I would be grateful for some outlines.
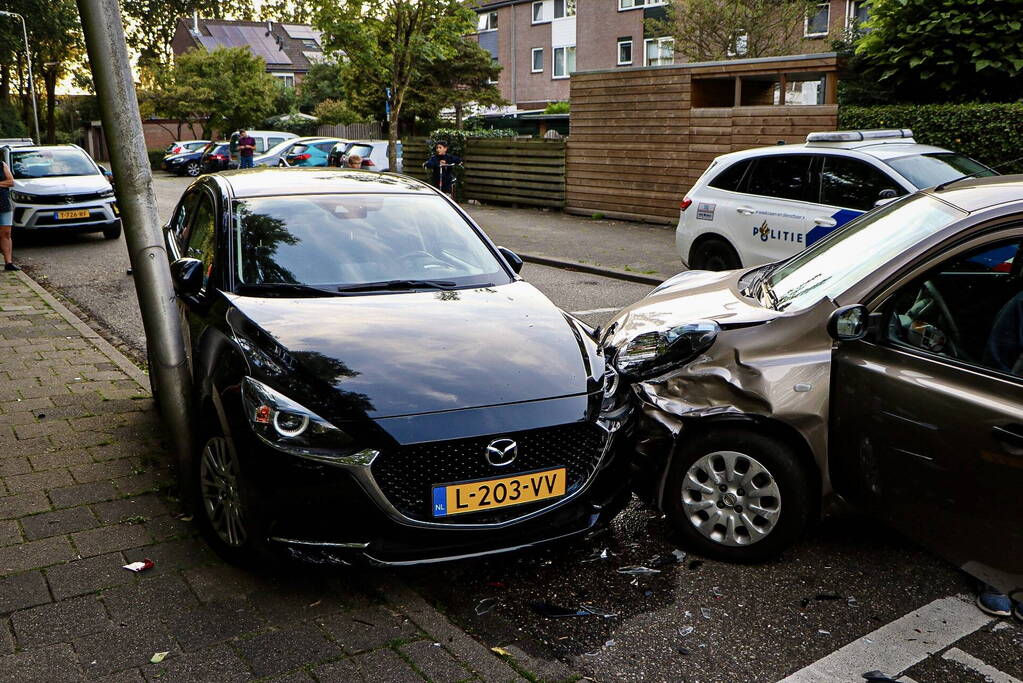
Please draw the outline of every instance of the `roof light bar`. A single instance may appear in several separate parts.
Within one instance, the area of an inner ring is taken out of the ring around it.
[[[809,133],[806,137],[806,143],[819,142],[841,142],[875,140],[896,138],[905,139],[914,137],[911,129],[884,129],[879,130],[835,131],[815,132]]]

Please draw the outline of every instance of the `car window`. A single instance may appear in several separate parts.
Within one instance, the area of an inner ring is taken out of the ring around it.
[[[200,196],[200,191],[194,190],[185,194],[178,207],[171,221],[171,228],[179,246],[183,246],[187,240],[189,223],[194,215],[196,206]]]
[[[10,166],[15,179],[27,179],[74,176],[98,175],[100,171],[83,151],[76,149],[67,149],[53,148],[11,152],[11,161]]]
[[[315,143],[314,147],[325,153],[329,153],[334,144],[332,141],[323,141],[325,142]]]
[[[291,139],[287,139],[280,142],[274,146],[267,150],[266,154],[278,154],[283,152],[287,149],[292,145]]]
[[[273,148],[280,144],[285,139],[278,137],[272,137],[268,139],[267,144],[269,148]]]
[[[348,151],[348,155],[357,154],[364,159],[366,159],[370,157],[373,150],[373,146],[369,145],[356,144],[351,146]]]
[[[303,144],[297,144],[290,149],[288,153],[290,155],[295,155],[303,153],[308,149],[309,145]]]
[[[739,191],[746,173],[753,161],[748,159],[742,160],[727,167],[718,173],[708,184],[710,187],[730,191]]]
[[[906,250],[962,217],[965,213],[929,195],[917,194],[902,199],[860,216],[780,265],[765,279],[775,307],[779,310],[801,310],[809,307],[826,297],[835,299],[876,269],[898,257]]]
[[[309,195],[256,198],[235,202],[233,207],[239,282],[246,284],[287,283],[317,285],[347,285],[394,280],[439,280],[461,285],[487,285],[511,281],[494,254],[471,227],[447,202],[436,196],[378,195]]]
[[[204,263],[203,289],[206,288],[214,264],[216,240],[215,219],[215,212],[212,200],[207,194],[201,193],[195,215],[189,232],[186,256],[200,260]]]
[[[813,156],[800,154],[785,154],[759,157],[755,159],[748,178],[746,192],[763,196],[789,200],[813,201],[808,192],[810,185],[810,166]]]
[[[912,155],[886,160],[887,164],[893,168],[918,188],[927,188],[968,175],[974,175],[981,177],[999,175],[995,171],[968,157],[950,152]]]
[[[884,189],[896,192],[893,196],[900,196],[906,193],[896,182],[869,164],[853,158],[828,155],[823,155],[822,160],[820,202],[827,205],[848,208],[863,211],[870,210],[880,198],[880,194]]]
[[[262,137],[254,137],[255,144],[255,148],[254,153],[261,154],[266,151],[266,139]]]
[[[1023,376],[1023,286],[1013,265],[1019,253],[1020,239],[1016,238],[996,242],[947,259],[899,290],[887,303],[886,334],[889,341],[996,371]]]

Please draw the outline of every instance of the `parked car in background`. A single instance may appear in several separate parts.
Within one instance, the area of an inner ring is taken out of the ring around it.
[[[202,173],[210,173],[237,168],[237,162],[232,161],[230,153],[230,143],[225,141],[219,142],[211,142],[201,151],[200,165]]]
[[[996,175],[995,171],[970,158],[945,149],[916,143],[909,129],[810,133],[805,144],[772,146],[727,154],[716,158],[683,199],[676,234],[677,249],[683,264],[694,269],[723,270],[763,264],[793,255],[879,203],[965,175]]]
[[[313,167],[326,167],[330,150],[341,141],[336,138],[324,138],[324,139],[297,144],[291,148],[284,157],[285,165],[290,166]]]
[[[291,149],[297,145],[327,139],[321,136],[309,136],[305,137],[290,138],[280,143],[269,149],[264,153],[254,158],[254,166],[265,166],[269,167],[286,166],[285,156],[289,153]]]
[[[121,222],[113,188],[104,169],[100,166],[82,149],[75,145],[37,146],[33,145],[2,146],[2,157],[12,171],[14,182],[10,195],[13,212],[13,230],[73,230],[83,232],[102,232],[106,239],[117,239],[121,234]]]
[[[1006,593],[1023,591],[1023,327],[1023,175],[950,181],[892,202],[856,219],[789,260],[730,272],[684,271],[614,317],[605,334],[618,370],[632,385],[645,417],[637,429],[636,486],[642,497],[657,503],[692,549],[736,562],[771,557],[795,540],[833,492],[874,514]]]
[[[293,133],[281,131],[247,130],[247,134],[255,140],[255,149],[254,154],[259,155],[263,154],[268,150],[285,141],[299,137]],[[238,135],[238,131],[234,131],[229,138],[231,161],[236,165],[231,168],[237,167],[238,162],[238,152],[237,147]]]
[[[165,151],[167,156],[199,150],[209,143],[209,140],[188,140],[184,141],[176,141],[169,144]]]
[[[361,168],[384,172],[390,170],[388,161],[387,152],[388,141],[374,140],[376,141],[359,141],[343,142],[336,144],[330,153],[328,165],[338,167],[346,166],[347,157],[353,154],[358,154],[362,159]],[[394,172],[403,173],[402,143],[397,141],[397,167]]]
[[[199,501],[196,518],[208,540],[227,558],[247,561],[267,549],[280,549],[297,558],[338,564],[359,561],[379,566],[429,562],[509,551],[579,537],[608,523],[628,502],[623,424],[630,409],[590,330],[517,275],[522,259],[493,243],[462,209],[428,185],[406,177],[322,169],[258,169],[202,177],[184,193],[164,233],[188,341],[197,392],[193,405],[198,440],[191,468],[182,471]]]

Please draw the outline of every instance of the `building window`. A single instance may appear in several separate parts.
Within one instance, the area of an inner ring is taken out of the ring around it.
[[[674,63],[673,53],[674,39],[670,37],[659,37],[661,38],[644,39],[644,66],[652,66],[672,64]]]
[[[570,74],[575,71],[576,51],[575,46],[568,46],[554,48],[553,53],[553,78],[568,78]]]
[[[742,56],[746,55],[748,52],[748,33],[744,31],[743,32],[739,32],[734,35],[731,43],[727,49],[727,56],[731,57]]]
[[[627,10],[645,7],[664,5],[667,0],[618,0],[618,5],[619,11]]]
[[[533,48],[531,51],[531,73],[538,73],[543,72],[544,68],[543,63],[543,48]]]
[[[498,26],[498,13],[494,11],[480,14],[478,21],[478,32],[481,32],[497,30]]]
[[[631,38],[620,38],[617,43],[617,63],[619,66],[624,65],[631,65],[633,61],[632,50],[633,42]]]
[[[542,0],[532,3],[532,24],[542,23],[546,21],[544,14],[544,4]]]
[[[816,7],[808,13],[805,20],[804,37],[820,37],[825,36],[829,33],[830,15],[830,3],[819,3]]]
[[[574,16],[576,15],[576,0],[554,0],[553,5],[553,17],[556,19]]]
[[[295,87],[295,78],[293,73],[285,73],[271,73],[272,77],[279,79],[286,87],[293,88]]]
[[[499,76],[494,78],[488,78],[487,83],[493,85],[499,83]],[[493,66],[497,66],[499,63],[498,57],[492,56],[491,61]]]
[[[856,29],[860,28],[869,18],[869,8],[864,0],[849,0],[847,8],[846,21],[846,27]]]

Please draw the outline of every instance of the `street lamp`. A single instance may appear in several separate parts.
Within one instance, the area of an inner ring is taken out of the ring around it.
[[[28,69],[29,87],[31,92],[36,142],[40,144],[42,142],[39,129],[38,112],[33,78],[31,56],[27,36],[27,32],[24,17],[18,13],[0,10],[0,16],[16,17],[21,21]]]

